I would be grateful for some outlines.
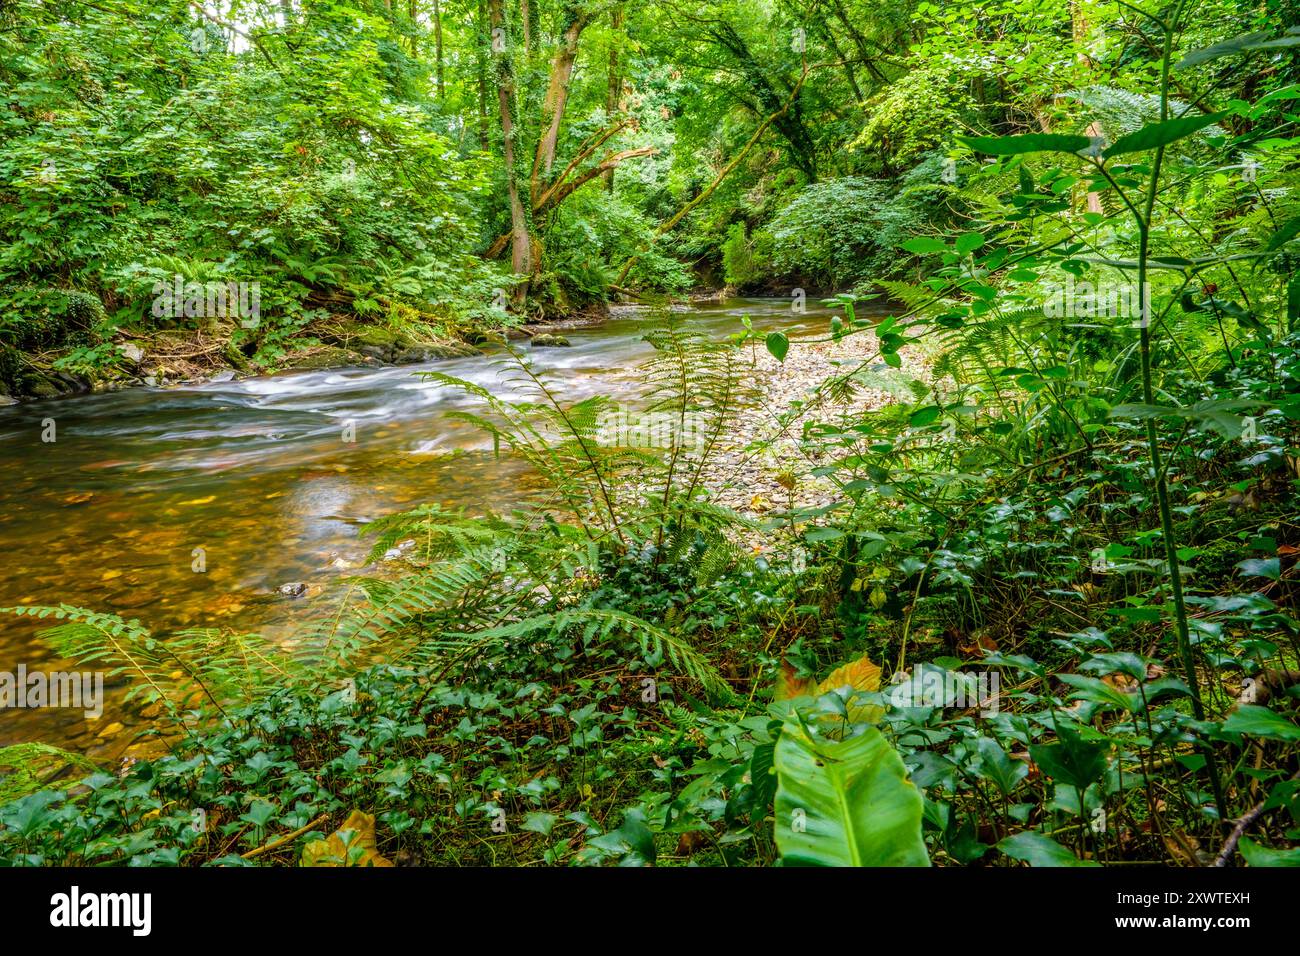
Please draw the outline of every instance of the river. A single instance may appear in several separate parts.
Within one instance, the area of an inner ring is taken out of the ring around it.
[[[501,357],[488,355],[411,366],[313,371],[161,389],[137,389],[0,407],[0,606],[72,604],[138,619],[157,634],[202,625],[281,635],[344,575],[362,573],[370,547],[358,528],[379,517],[432,501],[476,513],[519,505],[535,488],[519,462],[494,454],[485,435],[446,414],[472,404],[462,392],[420,377],[433,368],[503,393],[508,393]],[[598,393],[631,402],[639,392],[638,366],[652,354],[643,337],[647,315],[639,310],[621,310],[605,324],[566,332],[572,347],[524,349],[568,401]],[[35,739],[96,757],[120,753],[139,719],[121,701],[123,682],[110,680],[105,714],[95,721],[70,708],[0,709],[0,746]],[[741,331],[741,317],[750,315],[756,329],[825,328],[827,310],[810,304],[806,314],[796,315],[787,299],[734,299],[693,306],[688,321],[718,337]],[[31,620],[0,614],[0,672],[69,670],[44,643]],[[295,597],[280,590],[287,584],[309,584],[308,594]]]

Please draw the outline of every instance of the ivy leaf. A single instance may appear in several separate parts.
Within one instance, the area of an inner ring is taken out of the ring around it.
[[[1076,734],[1063,728],[1059,733],[1060,743],[1047,745],[1032,745],[1029,749],[1031,759],[1052,779],[1083,789],[1101,779],[1106,770],[1106,753],[1109,745],[1103,742],[1095,743],[1086,743]]]
[[[1029,768],[1025,761],[1013,759],[1007,755],[999,743],[991,737],[981,737],[978,742],[978,750],[985,776],[993,782],[1003,796],[1009,796],[1021,780],[1028,776]]]
[[[1235,567],[1241,570],[1243,576],[1265,577],[1274,580],[1280,580],[1280,560],[1277,556],[1270,558],[1246,559],[1237,563]]]

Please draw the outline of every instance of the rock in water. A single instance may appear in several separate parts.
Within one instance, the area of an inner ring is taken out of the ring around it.
[[[571,343],[565,336],[556,334],[541,333],[532,337],[531,344],[534,347],[570,347]]]

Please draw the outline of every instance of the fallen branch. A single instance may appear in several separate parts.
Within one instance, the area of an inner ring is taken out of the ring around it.
[[[1246,814],[1238,819],[1232,831],[1225,842],[1213,865],[1217,868],[1224,868],[1234,855],[1240,840],[1247,830],[1263,813],[1268,801],[1260,802]],[[1300,770],[1289,779],[1293,781],[1300,778]]]
[[[329,813],[324,813],[304,826],[292,832],[254,849],[241,854],[242,859],[252,859],[276,849],[288,843],[319,825],[329,820]]]

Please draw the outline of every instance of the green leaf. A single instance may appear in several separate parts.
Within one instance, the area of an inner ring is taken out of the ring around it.
[[[985,241],[983,236],[977,232],[969,232],[959,236],[955,242],[955,249],[959,254],[964,255],[974,251],[982,247]]]
[[[1238,707],[1223,724],[1223,731],[1233,733],[1239,733],[1249,736],[1286,741],[1300,741],[1300,726],[1263,706],[1245,704]]]
[[[558,819],[555,814],[540,812],[531,812],[526,815],[524,822],[520,825],[522,830],[534,832],[544,835],[549,835]]]
[[[1088,149],[1092,144],[1092,140],[1089,136],[1053,134],[1042,133],[1000,137],[958,137],[958,139],[975,151],[993,155],[1005,156],[1036,152],[1049,151],[1076,153]]]
[[[789,346],[789,340],[782,332],[773,332],[766,336],[765,343],[767,350],[779,361],[783,362],[788,352]]]
[[[1103,151],[1103,156],[1108,158],[1129,153],[1149,150],[1168,145],[1220,121],[1229,114],[1225,111],[1213,114],[1184,117],[1147,125],[1136,131],[1121,137]]]
[[[1300,271],[1291,277],[1288,285],[1287,296],[1287,310],[1288,328],[1293,329],[1300,320]]]
[[[1271,558],[1246,559],[1237,563],[1235,567],[1241,571],[1243,576],[1251,576],[1264,577],[1274,580],[1280,580],[1281,571],[1279,558],[1275,556]]]
[[[1265,252],[1270,252],[1280,247],[1300,234],[1300,216],[1296,216],[1284,223],[1270,238],[1265,246]]]
[[[1277,49],[1300,45],[1300,36],[1288,36],[1272,39],[1265,32],[1256,32],[1220,42],[1190,53],[1173,66],[1174,70],[1184,70],[1226,56],[1262,50]]]
[[[1033,867],[1094,867],[1100,865],[1095,862],[1081,860],[1070,851],[1049,837],[1036,831],[1024,831],[1004,839],[997,844],[997,848],[1009,857],[1029,863]]]
[[[1024,761],[1011,759],[996,740],[990,737],[981,737],[978,742],[978,749],[985,777],[992,781],[1003,796],[1009,796],[1021,780],[1027,776],[1029,771],[1028,764]]]
[[[902,243],[900,248],[918,255],[945,252],[949,248],[944,242],[938,239],[927,237],[915,237]]]
[[[1242,855],[1251,867],[1300,867],[1300,848],[1293,848],[1281,850],[1264,847],[1249,838],[1242,838],[1239,845]]]
[[[1062,726],[1059,735],[1060,743],[1048,745],[1033,745],[1029,747],[1030,758],[1052,779],[1083,789],[1102,778],[1107,768],[1106,755],[1109,745],[1105,743],[1086,743],[1075,733]]]
[[[776,747],[775,763],[779,780],[775,803],[775,839],[785,865],[866,866],[929,866],[929,861],[921,831],[923,796],[908,779],[900,756],[877,729],[869,726],[862,735],[841,741],[814,740],[796,713],[788,716]]]
[[[914,428],[924,427],[934,423],[939,417],[942,412],[941,407],[936,405],[930,405],[917,410],[911,413],[909,417],[909,425]]]

